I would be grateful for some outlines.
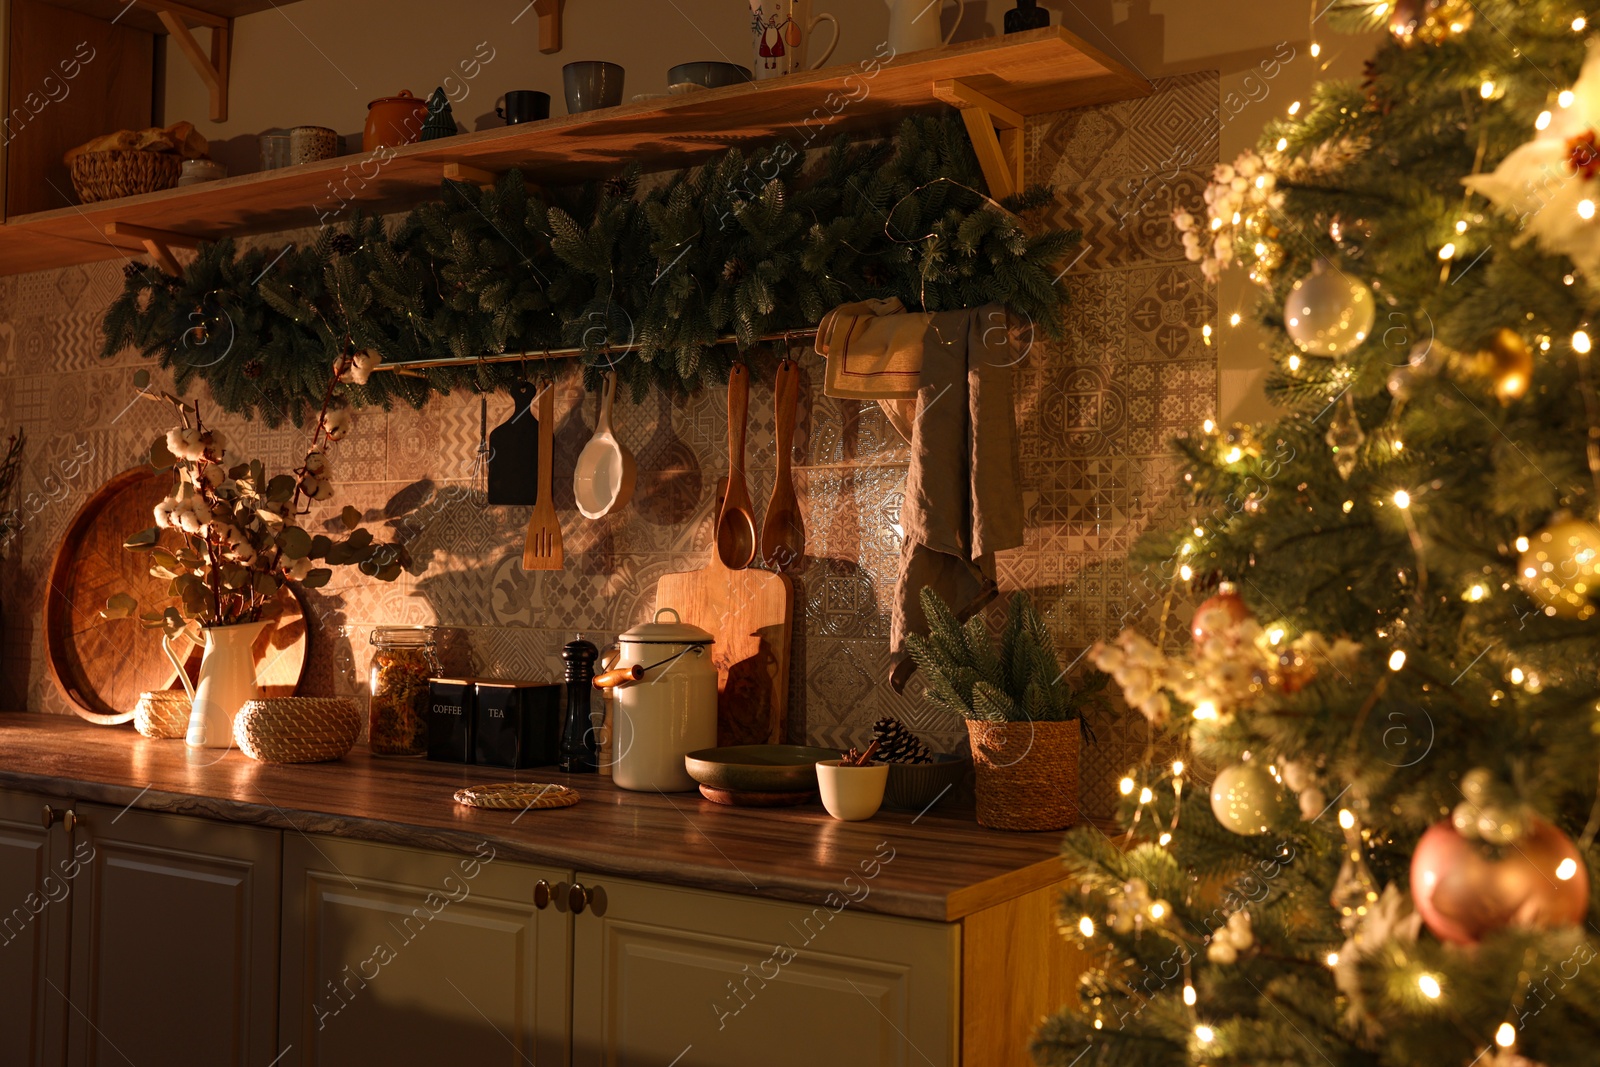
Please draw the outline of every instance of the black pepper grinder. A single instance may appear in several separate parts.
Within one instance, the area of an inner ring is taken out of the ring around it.
[[[1004,33],[1009,34],[1050,26],[1050,11],[1038,7],[1037,0],[1016,0],[1016,8],[1004,14]]]
[[[594,666],[600,652],[594,644],[581,638],[565,644],[561,655],[565,663],[566,711],[560,747],[559,769],[566,773],[595,773],[598,769],[598,762],[595,731],[591,722],[590,697],[593,688]]]

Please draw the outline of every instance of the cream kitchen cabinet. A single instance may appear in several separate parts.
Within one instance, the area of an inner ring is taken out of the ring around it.
[[[60,799],[0,791],[0,1062],[25,1067],[57,1067],[64,1057],[70,896],[78,867],[73,865],[67,831],[60,822],[70,803]]]
[[[960,1032],[961,926],[853,912],[843,891],[831,907],[660,886],[602,875],[578,875],[586,907],[574,916],[572,1067],[622,1067],[677,1064],[699,1067],[811,1067],[826,1063],[945,1067],[957,1063]]]
[[[73,1067],[129,1062],[173,1067],[266,1064],[275,1056],[280,837],[279,832],[35,795],[0,792],[0,891],[15,903],[2,925],[9,940],[0,950],[0,1044],[5,1045],[0,1062]]]
[[[344,1067],[355,1064],[416,1065],[560,1065],[567,1060],[571,928],[562,872],[505,861],[487,843],[471,854],[453,854],[289,833],[284,846],[284,904],[281,1037],[286,1051],[277,1067]]]

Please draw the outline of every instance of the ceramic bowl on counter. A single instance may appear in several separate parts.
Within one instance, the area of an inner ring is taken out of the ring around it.
[[[818,762],[838,755],[836,750],[796,745],[747,745],[702,749],[688,753],[684,759],[686,772],[698,783],[714,790],[745,794],[812,793],[819,787],[815,768]]]
[[[938,754],[933,756],[933,762],[921,764],[890,763],[884,802],[884,806],[890,809],[921,812],[955,792],[971,769],[971,759],[965,755]]]

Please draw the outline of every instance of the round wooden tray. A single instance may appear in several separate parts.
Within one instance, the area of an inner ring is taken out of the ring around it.
[[[92,722],[111,725],[129,721],[141,694],[177,687],[177,673],[162,651],[158,632],[145,630],[137,619],[103,619],[99,613],[112,593],[125,592],[139,600],[142,610],[168,605],[167,582],[148,575],[148,557],[122,548],[127,538],[151,525],[153,508],[171,488],[171,475],[145,466],[118,474],[93,494],[69,524],[52,564],[43,617],[48,668],[55,683],[78,715]],[[308,660],[308,633],[302,605],[288,586],[281,595],[278,617],[256,642],[257,680],[266,697],[293,695]],[[180,637],[173,647],[196,677],[201,649]],[[162,545],[175,548],[176,537],[163,531]]]

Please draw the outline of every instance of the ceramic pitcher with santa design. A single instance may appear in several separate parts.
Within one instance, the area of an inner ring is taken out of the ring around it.
[[[752,69],[757,80],[779,77],[796,71],[816,69],[826,63],[838,43],[838,21],[831,13],[811,14],[811,0],[749,0],[752,35]],[[831,33],[825,49],[816,48],[811,39],[823,23],[830,23]]]

